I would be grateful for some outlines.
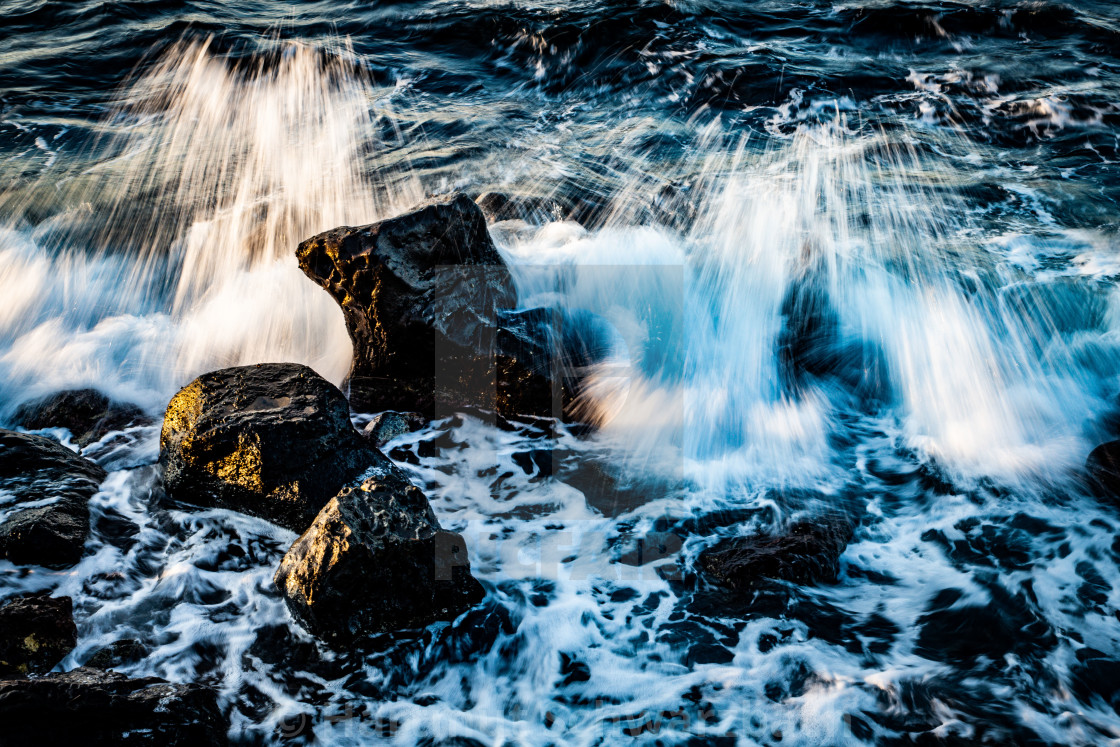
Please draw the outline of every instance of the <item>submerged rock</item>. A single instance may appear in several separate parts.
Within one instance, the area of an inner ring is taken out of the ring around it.
[[[93,653],[85,662],[85,666],[103,669],[110,669],[137,662],[143,659],[149,653],[147,648],[137,640],[131,639],[123,639],[115,642]]]
[[[495,222],[510,220],[520,220],[532,224],[541,224],[563,219],[571,210],[553,198],[531,195],[509,194],[493,191],[482,193],[475,201],[488,221]]]
[[[924,613],[915,622],[918,632],[914,642],[914,653],[931,660],[962,664],[984,657],[999,662],[1009,653],[1020,659],[1040,657],[1053,648],[1057,640],[1051,627],[1026,595],[1012,595],[997,584],[989,584],[989,599],[982,603],[969,603],[962,590],[954,588],[943,589],[934,595]]]
[[[76,628],[72,618],[72,600],[68,597],[52,597],[45,593],[16,598],[0,607],[0,678],[45,673],[54,668],[76,645]]]
[[[84,667],[68,672],[38,678],[0,681],[0,712],[4,717],[0,730],[0,744],[77,744],[95,746],[122,745],[183,746],[228,744],[228,723],[222,719],[214,692],[198,685],[173,685],[154,678],[130,679],[121,674]]]
[[[1087,647],[1077,651],[1076,656],[1078,661],[1070,669],[1073,692],[1085,703],[1091,702],[1097,695],[1116,712],[1120,714],[1120,661],[1098,650]]]
[[[1120,440],[1103,443],[1096,447],[1089,455],[1085,467],[1091,488],[1099,495],[1120,502]]]
[[[890,379],[885,358],[879,348],[869,340],[846,339],[841,327],[840,318],[829,295],[827,273],[818,257],[806,260],[790,280],[781,306],[782,326],[777,339],[777,359],[783,384],[794,396],[802,396],[807,390],[820,388],[820,380],[825,379],[851,393],[861,407],[872,409],[891,399]]]
[[[452,619],[482,599],[485,591],[471,573],[465,545],[461,536],[442,530],[421,490],[410,484],[395,466],[388,470],[371,472],[358,486],[345,488],[323,508],[310,528],[295,542],[280,564],[274,579],[296,620],[334,647],[344,647],[360,637]]]
[[[408,412],[404,413],[389,411],[379,414],[365,426],[362,432],[369,439],[379,448],[389,441],[402,435],[422,429],[428,424],[429,420],[419,413]]]
[[[326,502],[348,483],[371,467],[390,464],[351,424],[348,404],[341,391],[306,366],[289,363],[274,363],[224,369],[204,374],[178,392],[169,404],[161,434],[160,457],[167,496],[189,504],[225,508],[260,517],[296,532],[306,529]]]
[[[51,439],[40,436],[0,430],[0,490],[6,491],[19,504],[30,504],[11,513],[0,524],[0,557],[19,565],[35,565],[58,568],[74,565],[81,557],[89,530],[89,500],[97,491],[106,474],[104,469]]]
[[[810,266],[802,268],[801,274],[791,279],[781,306],[783,325],[778,337],[778,359],[784,379],[795,388],[803,387],[805,377],[826,375],[837,369],[840,344],[840,319],[829,298],[823,274]]]
[[[614,342],[612,336],[613,330],[603,318],[586,312],[563,312],[557,309],[540,307],[501,313],[497,346],[504,360],[516,361],[518,365],[499,368],[500,411],[509,414],[561,416],[569,420],[579,420],[584,414],[578,410],[578,396],[585,378],[595,364],[609,356]]]
[[[691,185],[665,184],[653,196],[651,202],[651,211],[655,220],[664,225],[677,230],[684,231],[691,229],[698,215],[697,198],[692,192]]]
[[[852,535],[852,525],[844,518],[826,519],[797,523],[781,534],[728,538],[701,553],[698,560],[699,569],[707,577],[718,584],[738,590],[748,590],[763,579],[775,580],[803,584],[836,582],[839,572],[839,559]]]
[[[152,419],[136,405],[112,401],[105,395],[95,389],[79,389],[59,392],[21,405],[14,416],[14,424],[30,430],[56,427],[68,429],[73,436],[73,442],[81,448],[98,441],[110,432],[122,430],[129,427],[152,424]]]
[[[437,409],[481,408],[507,414],[553,414],[552,386],[546,375],[499,346],[498,333],[500,314],[516,305],[516,295],[511,275],[491,240],[481,208],[462,194],[433,199],[407,214],[362,227],[340,227],[302,242],[297,252],[300,268],[340,303],[355,351],[348,379],[351,401],[356,409],[417,411],[431,418]]]

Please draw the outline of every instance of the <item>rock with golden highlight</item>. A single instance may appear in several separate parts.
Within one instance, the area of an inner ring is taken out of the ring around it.
[[[200,376],[177,393],[168,406],[161,436],[160,458],[166,492],[171,499],[194,505],[224,508],[259,517],[299,533],[308,527],[325,503],[347,483],[371,467],[390,464],[351,424],[348,404],[341,391],[306,366],[289,363],[272,363],[223,369]]]
[[[451,620],[481,600],[485,592],[471,573],[466,547],[462,536],[442,530],[424,495],[395,468],[388,471],[372,470],[359,484],[344,489],[325,506],[311,526],[293,545],[281,563],[274,579],[294,617],[314,634],[336,648],[344,648],[360,637],[402,629],[421,627],[439,620]]]

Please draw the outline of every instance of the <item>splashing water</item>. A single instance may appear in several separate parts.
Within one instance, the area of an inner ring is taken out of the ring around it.
[[[329,54],[305,45],[289,45],[275,58],[231,67],[202,43],[177,47],[125,90],[111,130],[94,141],[95,164],[58,181],[6,195],[1,206],[8,218],[0,233],[0,292],[9,300],[0,320],[0,366],[10,394],[29,395],[73,385],[93,385],[161,409],[173,390],[199,373],[223,366],[274,360],[304,361],[337,383],[348,368],[350,345],[338,306],[298,271],[293,248],[304,238],[340,224],[371,222],[420,195],[407,178],[397,180],[392,200],[374,190],[364,163],[375,113],[372,88],[340,48]],[[27,210],[43,210],[44,200],[58,211],[33,227],[19,219]]]
[[[623,339],[628,360],[614,360],[591,382],[585,400],[636,471],[673,463],[713,483],[818,482],[834,472],[828,435],[852,407],[895,408],[910,445],[948,468],[1007,478],[1059,473],[1086,451],[1081,429],[1095,408],[1092,381],[1067,357],[1037,355],[1060,321],[1028,313],[1038,306],[1030,288],[1009,305],[1004,298],[1014,279],[971,236],[950,170],[885,136],[847,135],[843,123],[809,128],[760,154],[746,145],[726,149],[716,132],[701,145],[698,219],[686,232],[628,225],[626,204],[640,198],[639,180],[620,189],[608,227],[589,235],[552,225],[503,247],[517,264],[553,263],[564,273],[520,271],[525,304],[544,299],[603,316]],[[424,196],[417,179],[379,174],[392,191],[372,184],[365,157],[373,128],[375,87],[357,70],[345,45],[331,53],[290,44],[274,57],[231,67],[204,43],[177,47],[125,90],[111,131],[94,142],[97,162],[51,187],[41,184],[5,195],[0,286],[11,300],[0,319],[1,366],[14,399],[81,383],[125,391],[157,410],[178,384],[214,367],[272,360],[304,361],[337,383],[344,375],[351,351],[338,308],[297,270],[291,251],[301,239],[336,225],[368,222],[404,208]],[[32,205],[40,211],[47,191],[59,211],[31,228],[19,218]]]
[[[848,135],[841,124],[800,130],[792,140],[757,155],[742,146],[704,164],[701,215],[689,232],[615,226],[591,234],[547,228],[506,248],[532,269],[521,268],[521,292],[529,302],[562,296],[565,304],[606,317],[624,338],[629,360],[611,359],[592,379],[586,397],[607,441],[642,459],[637,471],[686,463],[688,476],[722,490],[728,482],[814,484],[836,476],[829,436],[857,415],[896,416],[910,448],[957,474],[1012,480],[1064,479],[1091,446],[1084,428],[1101,406],[1098,373],[1059,349],[1078,344],[1081,327],[1069,328],[1069,304],[1099,303],[1090,284],[1072,281],[1057,290],[1030,285],[978,240],[950,169],[885,136]]]
[[[839,115],[831,125],[785,122],[797,131],[762,148],[715,120],[669,171],[694,174],[695,220],[683,228],[645,219],[650,179],[618,178],[603,227],[590,231],[572,222],[494,227],[495,238],[513,266],[523,305],[555,304],[604,333],[612,353],[593,373],[583,404],[601,426],[592,437],[495,428],[468,417],[449,418],[385,446],[430,498],[446,529],[462,532],[489,599],[465,619],[348,656],[321,649],[295,625],[269,579],[292,534],[228,511],[181,511],[152,501],[157,428],[142,428],[132,445],[96,444],[85,453],[114,470],[91,505],[93,527],[86,555],[72,572],[24,574],[0,563],[6,592],[51,588],[74,597],[80,640],[63,669],[118,639],[135,637],[152,652],[121,671],[213,685],[232,718],[234,735],[272,740],[290,717],[311,710],[322,743],[436,744],[454,737],[491,743],[646,744],[735,737],[757,744],[859,744],[921,726],[967,736],[970,720],[1079,745],[1120,733],[1108,704],[1079,702],[1068,686],[1081,639],[1103,653],[1117,650],[1114,618],[1099,593],[1115,601],[1120,582],[1110,552],[1109,516],[1076,492],[1052,499],[1101,433],[1094,421],[1114,393],[1119,315],[1115,292],[1097,286],[1092,268],[1045,273],[1024,269],[969,211],[967,176],[954,166],[972,147],[949,135],[922,134],[920,149],[897,132],[852,131]],[[131,84],[78,169],[54,161],[41,181],[0,195],[0,380],[6,409],[35,394],[87,383],[160,411],[176,386],[214,367],[279,359],[305,362],[338,383],[349,363],[350,346],[337,305],[298,270],[292,252],[301,239],[337,225],[365,223],[400,211],[431,190],[484,183],[485,175],[444,173],[434,185],[370,156],[393,90],[372,83],[344,44],[325,52],[302,44],[237,66],[200,44],[176,47]],[[738,610],[661,571],[687,568],[714,538],[756,531],[804,510],[839,507],[863,517],[836,586],[788,588]],[[950,614],[987,608],[1044,634],[1016,636],[1012,653],[954,660],[940,655],[932,599],[946,590],[960,593]],[[643,559],[638,537],[678,532],[680,556]],[[930,488],[921,470],[931,464],[955,484]],[[555,475],[537,471],[541,451],[553,454]],[[543,187],[555,174],[543,165],[529,186]],[[1014,488],[1013,496],[986,491],[986,480]]]

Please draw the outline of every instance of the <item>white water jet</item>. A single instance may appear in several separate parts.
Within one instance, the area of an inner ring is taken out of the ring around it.
[[[3,198],[8,225],[0,235],[0,294],[8,298],[0,323],[0,358],[10,407],[26,397],[68,386],[93,385],[159,410],[176,388],[203,371],[223,366],[282,360],[306,363],[337,384],[344,378],[352,351],[339,308],[332,299],[299,271],[293,252],[300,240],[338,225],[370,223],[414,202],[421,193],[407,177],[392,196],[374,187],[365,159],[372,135],[377,92],[350,60],[347,48],[326,51],[291,43],[275,58],[235,66],[204,43],[177,46],[122,90],[110,131],[93,144],[94,165],[61,181],[50,200],[56,212],[32,227],[22,216],[42,206],[43,187]]]
[[[589,310],[608,319],[625,337],[630,362],[611,361],[592,379],[588,393],[591,409],[602,423],[602,436],[641,469],[667,470],[724,493],[730,485],[789,485],[821,488],[843,478],[828,436],[854,411],[900,431],[901,444],[959,476],[1061,481],[1089,449],[1083,428],[1100,404],[1093,391],[1098,376],[1065,355],[1039,359],[1039,346],[1073,344],[1054,335],[1064,321],[1034,315],[1033,287],[1017,307],[1000,302],[1011,273],[974,237],[951,169],[886,136],[857,137],[835,127],[802,129],[797,136],[760,154],[747,148],[713,150],[703,167],[699,219],[687,233],[619,226],[557,243],[555,229],[506,248],[520,263],[560,263],[558,269],[520,270],[522,296],[546,301],[559,291],[570,308]],[[810,376],[791,382],[790,359],[810,355],[821,359]]]

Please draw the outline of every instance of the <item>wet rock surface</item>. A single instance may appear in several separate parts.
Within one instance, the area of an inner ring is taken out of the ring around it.
[[[700,554],[698,564],[700,572],[715,583],[739,591],[748,590],[764,579],[804,584],[836,582],[839,572],[839,558],[852,536],[853,528],[845,519],[837,518],[797,523],[779,534],[765,534],[725,539]]]
[[[1071,670],[1072,676],[1072,686],[1077,695],[1087,702],[1099,698],[1120,714],[1120,661],[1098,650],[1086,647],[1077,653],[1077,663]]]
[[[827,274],[818,257],[805,260],[791,281],[782,302],[781,311],[783,323],[777,339],[779,371],[785,384],[797,397],[823,382],[838,385],[866,409],[872,410],[892,398],[886,360],[880,350],[870,341],[853,342],[844,338],[839,317],[829,298],[826,285]]]
[[[351,480],[372,466],[387,466],[388,460],[352,427],[347,400],[339,390],[305,365],[277,363],[225,369],[204,374],[176,394],[169,404],[161,436],[160,458],[167,496],[186,503],[230,509],[262,518],[299,533],[306,529],[326,502]]]
[[[301,270],[330,293],[341,306],[354,347],[354,358],[348,379],[352,404],[357,410],[376,411],[392,409],[419,412],[428,416],[470,406],[503,413],[552,414],[551,381],[518,357],[502,350],[498,341],[499,315],[516,304],[516,292],[507,266],[490,239],[482,210],[465,195],[452,195],[432,199],[407,214],[361,227],[340,227],[304,241],[296,251]]]
[[[427,425],[428,419],[419,413],[406,412],[402,413],[390,411],[381,413],[375,417],[366,425],[362,432],[373,444],[379,448],[389,441],[402,435],[419,430]]]
[[[698,213],[697,203],[698,197],[690,185],[665,184],[654,194],[651,200],[651,211],[654,218],[657,222],[674,229],[685,231],[691,228],[695,221]]]
[[[36,594],[13,599],[0,606],[0,677],[13,677],[49,672],[76,646],[76,628],[72,618],[73,606],[70,597],[53,598],[46,594]]]
[[[6,503],[1,508],[16,509],[0,522],[0,557],[19,565],[36,565],[57,568],[73,565],[81,558],[89,529],[89,498],[97,492],[107,473],[99,466],[49,438],[0,429],[0,488],[10,495],[14,505]]]
[[[312,525],[293,545],[281,563],[274,579],[294,617],[313,633],[334,647],[344,647],[361,637],[406,628],[421,627],[438,620],[451,620],[483,598],[484,590],[471,575],[466,547],[461,536],[442,530],[423,493],[394,469],[368,475],[358,486],[344,489],[324,507]]]
[[[65,428],[71,432],[75,444],[84,447],[99,440],[112,431],[118,431],[129,427],[152,424],[152,419],[137,405],[112,401],[104,394],[94,389],[80,389],[60,392],[22,404],[14,415],[14,424],[30,430],[56,427]]]
[[[0,712],[5,716],[0,731],[0,742],[7,744],[158,745],[223,745],[228,743],[228,724],[221,716],[214,692],[197,685],[174,685],[154,678],[130,679],[120,674],[84,667],[69,672],[53,674],[39,678],[0,681]]]

